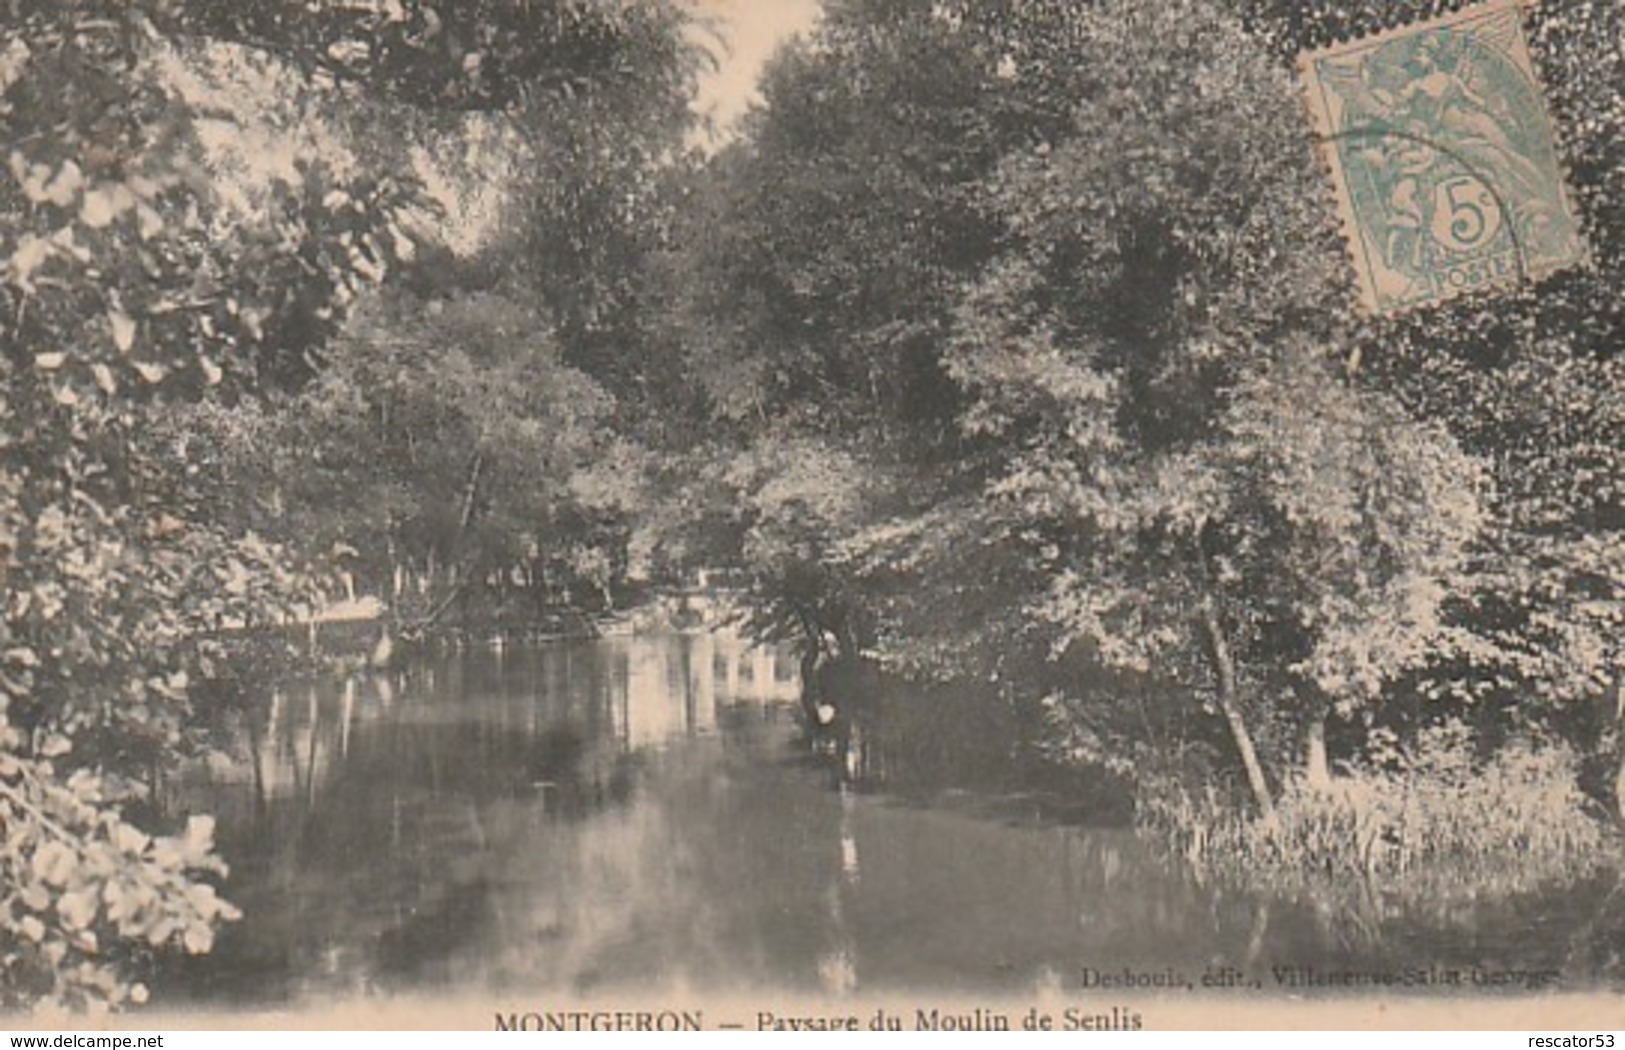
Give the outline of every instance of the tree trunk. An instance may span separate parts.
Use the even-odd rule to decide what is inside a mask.
[[[1265,776],[1239,703],[1234,661],[1212,599],[1204,598],[1199,609],[1200,621],[1206,637],[1218,684],[1218,701],[1236,745],[1252,792],[1261,814],[1268,820],[1274,820],[1275,811]]]
[[[1305,756],[1305,778],[1307,786],[1312,790],[1322,792],[1330,790],[1332,783],[1326,743],[1326,723],[1329,712],[1323,709],[1312,715],[1306,729]]]
[[[824,655],[821,633],[808,615],[803,611],[797,615],[803,632],[799,669],[801,684],[801,704],[809,729],[818,729],[822,724],[819,708],[824,700],[818,673]]]
[[[1615,758],[1613,787],[1615,810],[1622,824],[1625,824],[1625,674],[1616,674],[1610,691],[1606,695],[1612,709]]]
[[[1625,752],[1622,752],[1614,781],[1614,789],[1616,813],[1620,815],[1620,822],[1625,825]]]
[[[448,611],[461,595],[464,589],[464,583],[457,583],[447,595],[428,613],[423,622],[424,626],[432,626]]]
[[[468,528],[473,518],[479,486],[484,467],[483,452],[476,452],[471,464],[470,474],[466,483],[459,520],[458,539],[459,541]]]

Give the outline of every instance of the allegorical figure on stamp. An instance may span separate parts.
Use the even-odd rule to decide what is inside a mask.
[[[1578,225],[1565,192],[1554,137],[1523,41],[1519,11],[1511,4],[1501,4],[1309,56],[1304,65],[1311,107],[1327,141],[1368,305],[1380,311],[1438,299],[1512,278],[1535,278],[1578,261],[1581,251]]]

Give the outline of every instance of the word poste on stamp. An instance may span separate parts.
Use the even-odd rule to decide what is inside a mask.
[[[1566,186],[1551,122],[1526,44],[1519,0],[1494,0],[1451,15],[1306,54],[1299,61],[1306,97],[1330,167],[1365,307],[1376,314],[1394,312],[1488,287],[1535,279],[1582,261],[1584,249],[1579,222]]]

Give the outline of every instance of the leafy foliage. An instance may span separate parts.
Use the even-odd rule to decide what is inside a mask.
[[[1336,721],[1340,767],[1376,796],[1394,785],[1431,804],[1489,805],[1483,772],[1535,787],[1575,764],[1517,742],[1554,733],[1617,781],[1625,567],[1619,355],[1625,187],[1618,5],[1542,5],[1529,18],[1594,260],[1531,288],[1378,321],[1360,317],[1289,66],[1299,50],[1454,5],[1261,0],[830,0],[819,30],[772,62],[743,137],[710,159],[688,153],[689,97],[705,59],[671,0],[434,4],[59,0],[10,4],[0,62],[0,114],[12,130],[0,179],[0,794],[4,1003],[128,1004],[146,952],[208,949],[213,925],[230,918],[205,817],[174,828],[153,797],[152,772],[202,748],[241,669],[244,636],[309,611],[335,567],[425,619],[468,591],[609,605],[636,546],[672,575],[722,561],[750,571],[757,633],[801,646],[808,683],[819,660],[858,658],[984,700],[991,725],[1047,726],[1056,752],[1187,782],[1241,769],[1276,823],[1231,822],[1234,843],[1363,836],[1382,805],[1346,804],[1294,783]],[[1379,758],[1390,726],[1413,750],[1452,715],[1482,731],[1456,754],[1480,780]]]
[[[614,439],[605,426],[613,402],[592,380],[561,362],[557,340],[535,311],[492,292],[430,302],[397,293],[369,298],[328,352],[323,375],[297,395],[255,407],[206,405],[166,427],[165,447],[193,464],[211,501],[237,501],[233,514],[269,534],[299,537],[309,557],[343,550],[346,570],[365,589],[394,596],[400,616],[424,615],[445,596],[444,580],[481,587],[489,576],[520,572],[543,605],[554,598],[544,586],[550,570],[557,584],[591,575],[594,590],[610,584],[613,550],[590,556],[588,520],[623,518],[638,500],[639,454]]]
[[[559,368],[560,385],[529,391],[518,376],[551,360],[542,324],[492,299],[462,303],[438,329],[394,319],[389,348],[367,343],[368,320],[347,321],[349,310],[377,282],[409,272],[434,209],[410,164],[412,135],[446,134],[474,111],[505,114],[529,104],[592,124],[619,112],[682,127],[695,54],[679,35],[685,17],[671,4],[379,5],[79,1],[10,4],[0,65],[0,112],[11,131],[0,186],[0,723],[1,927],[0,998],[8,1008],[45,1004],[98,1009],[141,1001],[148,992],[135,979],[146,953],[171,948],[208,952],[215,924],[237,915],[213,888],[225,873],[202,815],[172,835],[153,784],[173,762],[204,747],[244,645],[318,601],[318,578],[299,521],[265,507],[288,457],[308,435],[275,414],[291,403],[332,441],[370,433],[342,413],[403,402],[407,424],[501,461],[495,483],[510,486],[531,453],[568,482],[569,442],[584,442],[600,401],[591,383]],[[230,477],[215,470],[230,443],[188,463],[202,436],[293,442],[234,460],[266,471]],[[243,144],[270,141],[294,123],[303,135],[295,165],[267,164]],[[393,356],[416,369],[368,405],[361,385]],[[559,441],[527,412],[542,404],[554,418],[584,420]],[[575,507],[600,508],[619,497],[585,478]],[[449,327],[469,350],[443,363],[431,352]],[[357,126],[383,116],[406,135],[357,134]],[[388,488],[387,463],[372,463],[374,492]],[[358,332],[338,358],[326,356],[340,332]],[[517,317],[526,325],[511,353],[502,345]]]
[[[919,676],[979,678],[997,695],[1024,697],[1101,761],[1171,744],[1145,715],[1145,697],[1195,691],[1210,726],[1257,738],[1276,784],[1292,778],[1329,718],[1417,725],[1476,706],[1496,738],[1547,721],[1590,748],[1608,744],[1585,710],[1618,676],[1617,422],[1618,177],[1618,13],[1592,6],[1534,11],[1531,26],[1592,240],[1596,265],[1531,289],[1378,322],[1360,317],[1289,65],[1302,48],[1436,13],[1440,4],[1118,3],[870,4],[833,3],[815,37],[777,60],[745,142],[717,159],[693,241],[692,312],[703,324],[689,347],[718,417],[765,450],[803,433],[835,448],[861,434],[867,487],[836,519],[785,512],[779,527],[818,539],[814,593],[837,593],[870,624],[870,654]],[[1189,734],[1188,721],[1161,719],[1167,732]]]

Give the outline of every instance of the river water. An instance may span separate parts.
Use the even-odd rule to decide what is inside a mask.
[[[219,816],[218,842],[233,871],[224,891],[246,914],[224,930],[211,956],[186,961],[159,983],[182,1001],[244,1005],[425,992],[611,994],[655,987],[719,993],[882,994],[927,990],[1010,995],[1090,987],[1104,977],[1281,993],[1305,967],[1425,974],[1466,987],[1596,987],[1617,971],[1620,938],[1597,923],[1613,883],[1597,882],[1422,918],[1381,906],[1362,916],[1319,903],[1265,898],[1204,882],[1144,846],[1129,830],[1053,820],[1038,807],[944,790],[923,800],[845,790],[799,746],[792,661],[723,637],[671,636],[568,642],[426,659],[395,675],[278,694],[239,757],[195,771],[183,788],[187,804]]]

